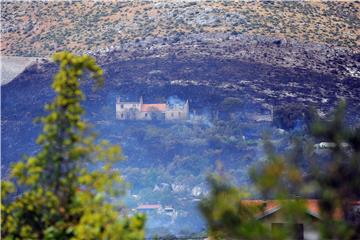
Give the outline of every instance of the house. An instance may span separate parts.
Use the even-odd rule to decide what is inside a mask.
[[[305,239],[308,240],[316,240],[320,239],[320,235],[315,225],[321,221],[320,212],[319,201],[314,199],[307,199],[309,200],[304,200],[305,214],[296,218],[294,222],[289,222],[286,216],[287,213],[284,207],[284,204],[295,200],[276,201],[278,200],[243,200],[241,203],[246,206],[253,207],[256,209],[255,213],[258,220],[263,222],[266,226],[270,227],[273,232],[280,229],[290,229],[291,226],[295,231],[292,239],[301,240]],[[343,217],[339,208],[334,214],[334,218],[339,220]]]
[[[159,204],[142,204],[140,205],[135,209],[139,212],[147,214],[158,214],[162,212],[162,206]]]
[[[120,97],[117,97],[116,102],[116,119],[121,120],[189,120],[189,104],[188,100],[182,105],[172,105],[168,103],[155,103],[147,104],[143,102],[143,97],[140,98],[139,102],[131,102],[121,101]]]
[[[165,214],[172,215],[175,213],[175,209],[174,208],[170,206],[166,206],[164,209]]]

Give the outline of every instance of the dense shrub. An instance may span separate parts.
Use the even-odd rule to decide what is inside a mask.
[[[307,107],[303,105],[299,104],[288,104],[276,107],[275,108],[273,114],[273,122],[274,126],[287,130],[291,130],[295,128],[308,128],[313,116],[312,111]]]

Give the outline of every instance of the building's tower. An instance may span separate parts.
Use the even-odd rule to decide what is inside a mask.
[[[139,104],[140,102],[139,107],[139,109],[138,109],[141,113],[142,109],[143,103],[143,98],[141,95],[140,99]]]
[[[185,119],[189,119],[189,102],[187,99],[184,106],[184,111]]]
[[[120,114],[121,110],[121,106],[120,108],[121,102],[120,98],[118,95],[116,98],[116,118],[119,119],[120,119],[121,113]]]

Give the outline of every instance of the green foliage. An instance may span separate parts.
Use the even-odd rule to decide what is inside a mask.
[[[264,197],[270,199],[274,198],[279,199],[289,198],[289,197],[293,198],[300,193],[299,186],[303,181],[301,170],[297,166],[294,158],[295,156],[290,154],[285,156],[276,154],[274,149],[271,143],[266,140],[264,146],[267,156],[267,161],[256,168],[250,169],[250,175],[258,192]]]
[[[54,79],[52,87],[57,94],[53,102],[45,106],[49,114],[39,119],[43,126],[43,131],[39,136],[36,142],[43,147],[38,154],[13,165],[11,171],[11,181],[2,181],[1,222],[2,226],[1,235],[4,239],[124,239],[144,239],[144,217],[140,215],[129,218],[120,214],[121,205],[115,206],[110,200],[115,199],[124,191],[124,183],[119,172],[112,169],[115,164],[123,159],[120,147],[109,144],[106,140],[96,144],[96,136],[90,129],[86,122],[81,119],[84,111],[81,105],[84,95],[80,89],[79,79],[88,73],[95,80],[97,85],[101,85],[103,81],[101,68],[96,64],[94,59],[88,56],[76,56],[66,52],[54,54],[54,61],[60,65],[60,69]],[[15,195],[15,185],[19,187],[20,194]]]
[[[345,103],[341,103],[339,107],[335,112],[332,121],[327,122],[323,121],[319,121],[314,125],[312,130],[314,135],[318,138],[334,144],[331,148],[331,160],[325,165],[317,165],[313,166],[314,184],[320,196],[322,215],[326,221],[322,221],[322,232],[324,239],[328,238],[351,239],[355,233],[360,234],[360,222],[351,222],[350,216],[351,214],[351,206],[352,202],[357,201],[360,195],[360,128],[352,129],[347,128],[343,121],[343,117],[345,113]],[[344,217],[344,222],[340,222],[335,218],[337,210],[340,210],[340,214]]]
[[[241,203],[241,201],[246,195],[235,187],[230,185],[220,178],[216,176],[213,176],[209,178],[212,191],[209,198],[202,201],[200,205],[200,208],[207,222],[209,229],[209,234],[216,239],[237,239],[241,238],[250,239],[260,239],[260,237],[265,238],[269,236],[266,227],[256,220],[255,213],[258,208],[251,206],[247,206]]]
[[[241,110],[244,104],[243,100],[242,100],[238,98],[232,97],[228,97],[223,100],[223,101],[220,105],[220,109],[225,112],[232,112],[236,111]]]
[[[302,122],[308,127],[313,119],[313,115],[310,109],[302,105],[296,104],[288,104],[274,108],[274,115],[273,124],[278,127],[281,128],[288,130],[292,129],[297,125],[298,121]]]
[[[209,197],[201,201],[200,208],[208,223],[210,235],[217,239],[288,239],[292,239],[295,230],[291,226],[299,221],[310,224],[319,231],[322,239],[358,239],[360,231],[360,222],[354,218],[352,203],[357,200],[360,195],[360,129],[348,129],[343,122],[345,105],[341,103],[330,122],[317,120],[312,126],[312,137],[328,142],[330,147],[326,150],[330,158],[324,165],[324,159],[319,154],[307,155],[308,151],[304,147],[303,154],[309,159],[311,158],[310,168],[307,180],[299,166],[298,158],[299,150],[298,146],[292,149],[290,154],[282,155],[276,154],[272,145],[266,142],[265,147],[268,158],[265,162],[250,172],[256,190],[262,199],[275,199],[281,205],[281,213],[285,222],[289,223],[288,228],[282,229],[270,228],[265,221],[257,220],[259,213],[264,213],[263,209],[256,209],[250,204],[245,204],[244,195],[240,189],[227,183],[224,179],[217,177],[210,180],[212,192]],[[316,224],[309,219],[305,201],[297,196],[318,196],[320,215],[320,222]]]

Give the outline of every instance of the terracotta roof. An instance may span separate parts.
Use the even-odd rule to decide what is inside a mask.
[[[276,200],[242,200],[241,203],[247,206],[258,207],[259,209],[259,218],[262,218],[276,212],[281,209],[281,202]],[[317,218],[320,218],[320,211],[319,200],[313,199],[307,199],[306,202],[307,213]],[[342,214],[341,209],[336,209],[336,210],[333,217],[336,219],[342,219]],[[360,205],[360,201],[355,201],[354,200],[353,205]]]
[[[307,200],[306,205],[308,212],[312,213],[311,214],[319,217],[320,215],[320,209],[319,202],[318,200],[310,199],[312,200]],[[340,211],[335,211],[338,212]],[[340,216],[336,217],[337,218]]]
[[[157,204],[142,204],[144,205],[140,205],[136,208],[139,209],[157,209],[161,208],[161,205]]]
[[[167,107],[167,104],[160,103],[162,104],[142,104],[141,108],[141,112],[151,112],[158,111],[162,112],[166,111]]]

